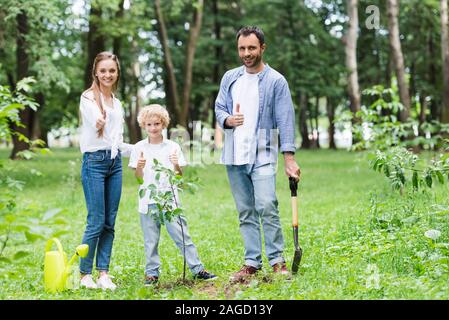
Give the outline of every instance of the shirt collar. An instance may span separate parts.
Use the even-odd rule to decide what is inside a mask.
[[[167,142],[167,140],[163,135],[163,139],[161,143],[159,144],[151,144],[149,141],[148,137],[145,139],[146,145],[158,146],[162,146],[160,147],[164,146]]]
[[[264,63],[264,68],[261,72],[257,74],[259,78],[259,79],[263,79],[263,78],[270,68],[268,64],[266,63]],[[238,73],[238,77],[242,76],[243,75],[245,70],[245,66],[243,65],[242,65],[239,70]]]

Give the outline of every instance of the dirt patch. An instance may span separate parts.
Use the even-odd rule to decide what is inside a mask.
[[[217,288],[216,284],[212,282],[209,282],[204,285],[200,287],[199,287],[197,291],[207,295],[209,298],[210,299],[215,299],[218,297],[219,289],[220,288]]]

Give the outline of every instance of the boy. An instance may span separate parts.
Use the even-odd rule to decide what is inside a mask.
[[[144,179],[139,191],[154,183],[160,191],[171,190],[168,180],[161,176],[157,182],[155,172],[152,167],[153,159],[157,159],[164,167],[174,170],[181,175],[183,171],[181,167],[186,165],[180,146],[175,142],[163,138],[162,132],[168,125],[170,120],[168,112],[161,105],[153,104],[143,108],[138,114],[138,125],[146,131],[148,138],[136,143],[130,157],[129,167],[135,169],[135,176],[139,179]],[[156,203],[146,195],[139,199],[139,209],[141,225],[143,232],[146,261],[145,274],[145,287],[157,283],[159,279],[160,258],[158,252],[158,244],[160,236],[160,222],[155,220],[153,213],[157,210]],[[199,258],[197,250],[188,232],[185,218],[181,216],[184,234],[186,261],[195,279],[208,280],[213,280],[218,277],[205,270]],[[179,219],[175,218],[171,222],[165,221],[166,228],[170,236],[181,251],[183,252],[182,232]],[[174,189],[174,196],[179,204],[178,192]]]

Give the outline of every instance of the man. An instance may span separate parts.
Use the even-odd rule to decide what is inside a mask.
[[[289,275],[283,255],[284,243],[279,216],[278,205],[275,191],[278,150],[278,129],[280,140],[280,149],[284,157],[286,175],[299,180],[300,170],[294,158],[295,147],[294,140],[294,110],[287,82],[283,76],[264,62],[262,58],[266,48],[263,31],[256,27],[244,27],[237,32],[238,54],[244,65],[227,71],[221,81],[220,90],[215,103],[216,120],[225,131],[225,141],[221,161],[226,167],[232,193],[239,213],[240,229],[245,249],[245,262],[243,267],[231,277],[231,281],[242,281],[255,274],[262,268],[262,247],[260,223],[264,231],[265,249],[268,260],[275,273]]]

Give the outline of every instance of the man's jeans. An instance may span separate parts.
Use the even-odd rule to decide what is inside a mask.
[[[158,251],[158,247],[160,236],[160,232],[161,226],[160,222],[155,220],[152,211],[156,210],[156,204],[150,204],[149,207],[148,214],[140,214],[141,227],[143,232],[146,261],[145,274],[147,276],[154,276],[159,277],[160,259]],[[185,252],[186,262],[193,275],[205,269],[201,262],[196,248],[188,232],[185,218],[180,215],[184,234]],[[170,222],[165,221],[166,228],[169,234],[183,255],[183,243],[182,232],[179,217],[177,216]]]
[[[108,271],[114,236],[114,227],[122,190],[122,164],[120,152],[111,160],[111,150],[101,150],[94,152],[84,152],[81,175],[83,188],[88,212],[87,219],[87,224],[82,243],[89,245],[89,251],[87,257],[80,259],[80,272],[84,274],[92,274],[93,259],[96,251],[96,269],[99,271]]]
[[[280,221],[278,207],[278,202],[276,196],[276,171],[275,164],[268,164],[254,169],[252,165],[227,165],[226,167],[232,193],[239,213],[240,227],[240,231],[244,242],[245,252],[245,264],[257,268],[262,268],[262,245],[260,227],[260,221],[261,219],[264,234],[266,255],[271,266],[277,263],[285,261],[282,255],[284,247],[284,243]]]

